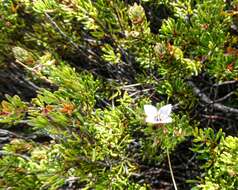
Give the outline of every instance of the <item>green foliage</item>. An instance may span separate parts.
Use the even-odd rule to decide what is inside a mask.
[[[235,15],[227,14],[225,2],[218,0],[190,1],[169,1],[145,0],[139,3],[126,4],[126,1],[90,0],[11,0],[0,3],[0,66],[8,67],[9,60],[19,65],[27,79],[39,84],[48,83],[53,88],[39,88],[36,97],[24,102],[19,96],[6,96],[0,107],[0,123],[6,128],[14,127],[18,124],[24,124],[31,133],[48,135],[52,140],[44,144],[35,142],[31,139],[15,138],[0,151],[0,187],[4,189],[46,189],[55,190],[65,185],[72,179],[77,182],[80,189],[151,189],[150,184],[134,182],[132,176],[141,172],[140,163],[159,165],[165,160],[165,153],[174,151],[178,145],[190,137],[194,137],[192,150],[199,154],[198,158],[205,160],[204,169],[204,179],[200,178],[196,189],[234,189],[237,185],[237,137],[226,136],[221,130],[216,133],[210,128],[204,129],[197,129],[198,122],[190,118],[196,106],[197,100],[186,82],[202,74],[208,74],[217,81],[234,80],[238,78],[237,52],[233,46],[238,40],[228,32]],[[159,107],[167,103],[179,105],[172,115],[173,123],[157,125],[148,124],[144,122],[143,106],[152,102]],[[171,10],[155,33],[150,29],[153,24],[147,7],[158,7],[162,5]],[[139,146],[134,147],[133,143]]]
[[[21,100],[17,95],[11,97],[7,95],[6,94],[6,99],[9,101],[2,100],[0,108],[1,108],[0,119],[0,123],[4,123],[8,125],[5,126],[9,127],[12,125],[16,124],[21,121],[24,117],[26,113],[27,108],[27,104],[22,101]]]
[[[237,176],[238,172],[238,161],[237,156],[238,146],[238,138],[236,137],[228,136],[224,138],[224,134],[220,131],[215,135],[211,129],[203,130],[196,131],[194,142],[196,143],[196,147],[192,150],[198,153],[201,159],[205,160],[205,164],[202,166],[205,170],[205,174],[204,179],[202,179],[199,185],[193,189],[225,189],[229,190],[234,189],[238,186],[238,180]]]
[[[141,141],[143,146],[142,153],[143,156],[142,159],[150,163],[159,163],[157,162],[163,160],[167,150],[174,150],[179,143],[184,141],[186,137],[191,135],[192,128],[191,127],[189,123],[188,119],[185,115],[181,117],[177,116],[173,116],[173,121],[171,124],[154,126],[148,126],[144,129],[138,129],[144,132],[142,138],[140,138],[140,142]]]
[[[4,187],[10,186],[17,189],[48,189],[56,189],[63,185],[70,176],[77,176],[83,188],[87,189],[93,187],[99,189],[109,187],[113,189],[128,187],[133,189],[134,185],[139,188],[139,186],[128,181],[129,177],[137,168],[135,161],[129,158],[127,150],[128,145],[132,140],[128,132],[129,128],[127,122],[130,111],[126,108],[130,106],[130,99],[125,95],[120,101],[124,103],[115,108],[99,109],[95,109],[95,93],[98,87],[98,81],[93,79],[92,75],[84,73],[78,74],[68,66],[63,66],[58,68],[52,68],[51,77],[60,87],[57,91],[53,92],[45,90],[39,93],[38,97],[33,99],[30,107],[27,108],[28,115],[26,119],[27,123],[36,130],[50,135],[54,139],[49,146],[41,145],[31,145],[31,142],[23,142],[16,139],[4,147],[4,150],[7,155],[1,161],[1,166],[12,167],[12,170],[3,169],[2,175]],[[16,99],[19,106],[20,99],[15,97],[5,103],[10,107],[16,104]],[[15,176],[14,172],[17,167],[20,174]],[[11,160],[8,155],[14,155],[14,161]],[[27,175],[27,177],[22,178],[21,175]],[[19,156],[19,152],[24,156]],[[10,115],[13,119],[16,117]],[[20,179],[21,183],[17,183]]]

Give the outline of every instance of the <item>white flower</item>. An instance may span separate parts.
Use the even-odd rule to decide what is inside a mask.
[[[172,122],[172,118],[170,116],[172,110],[172,106],[171,103],[160,108],[159,110],[155,107],[151,105],[144,105],[144,109],[146,116],[146,117],[145,121],[149,123],[156,124],[160,124],[170,123]]]

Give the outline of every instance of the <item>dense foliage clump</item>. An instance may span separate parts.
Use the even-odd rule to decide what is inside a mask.
[[[237,99],[238,69],[237,54],[237,13],[238,1],[203,0],[170,1],[146,0],[139,1],[81,0],[2,0],[0,6],[0,83],[2,84],[0,96],[2,101],[0,107],[0,189],[46,189],[54,190],[69,189],[163,189],[167,188],[190,189],[234,189],[238,188],[237,131],[238,106]],[[171,123],[161,124],[146,123],[144,109],[145,104],[152,104],[159,108],[167,104],[173,104]]]

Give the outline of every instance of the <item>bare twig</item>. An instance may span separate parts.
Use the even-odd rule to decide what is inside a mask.
[[[52,81],[51,81],[45,77],[41,76],[41,74],[32,68],[29,67],[20,61],[18,60],[17,60],[14,62],[20,65],[29,71],[36,75],[42,80],[43,80],[48,83],[51,84],[52,84]],[[36,86],[35,84],[30,81],[26,81],[26,79],[23,80],[26,82],[31,86],[35,88],[35,90],[40,90],[40,87]],[[14,63],[10,63],[14,66],[16,65]]]
[[[233,95],[236,93],[233,91],[229,93],[223,97],[222,97],[218,99],[214,100],[214,102],[219,102],[223,101],[228,98],[232,95]]]
[[[134,84],[124,85],[119,88],[124,89],[125,89],[133,87],[139,86],[143,85],[141,83],[138,83]]]
[[[227,117],[225,117],[218,115],[210,115],[202,114],[201,116],[208,119],[213,120],[222,120],[233,121],[233,120]]]
[[[217,83],[213,85],[215,87],[225,85],[234,84],[238,83],[238,80],[234,80],[230,81],[226,81],[221,83]]]
[[[57,24],[51,17],[47,12],[44,12],[45,15],[48,20],[53,28],[58,32],[59,32],[61,36],[69,42],[76,50],[81,51],[79,52],[86,55],[84,56],[88,56],[88,54],[92,56],[97,57],[97,56],[94,52],[89,49],[84,48],[77,44],[68,36],[63,32]],[[86,52],[88,53],[85,53]]]
[[[0,156],[4,156],[2,155],[9,156],[20,157],[26,160],[26,161],[30,161],[30,158],[27,156],[15,153],[4,151],[0,151]]]
[[[226,106],[223,105],[219,103],[216,103],[209,98],[206,94],[202,93],[200,89],[191,81],[188,81],[187,84],[192,87],[194,92],[200,99],[202,101],[205,103],[210,104],[212,104],[214,109],[227,113],[229,113],[238,114],[238,110],[237,108],[233,108]]]
[[[19,135],[10,131],[4,129],[0,129],[0,136],[9,136],[16,137],[20,137]],[[22,138],[23,137],[21,137],[21,138]]]
[[[66,182],[64,183],[73,182],[74,182],[80,179],[80,177],[71,176],[72,177],[70,177],[64,181]]]
[[[44,12],[44,13],[46,17],[49,21],[50,23],[53,27],[53,28],[57,30],[57,32],[59,32],[64,38],[70,42],[70,44],[74,46],[74,48],[79,49],[79,46],[75,43],[74,43],[72,39],[65,34],[53,20],[47,12]]]
[[[132,97],[143,92],[147,92],[152,90],[154,88],[149,88],[147,89],[139,90],[133,93],[129,94],[130,97]]]

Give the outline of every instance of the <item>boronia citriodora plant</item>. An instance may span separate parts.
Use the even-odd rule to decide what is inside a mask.
[[[2,0],[0,4],[0,100],[0,189],[33,190],[93,189],[100,190],[128,189],[135,190],[176,188],[181,189],[233,189],[237,187],[236,152],[237,112],[237,81],[238,77],[237,46],[237,1],[205,0],[201,1],[149,0],[138,1],[80,0]],[[194,180],[189,184],[187,179]],[[197,160],[202,159],[202,164]]]

